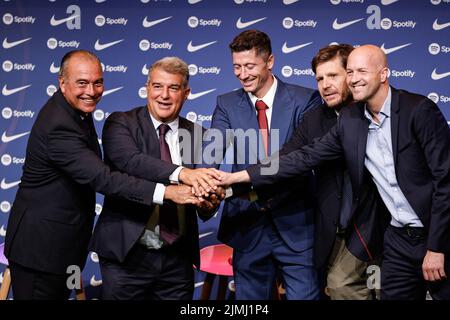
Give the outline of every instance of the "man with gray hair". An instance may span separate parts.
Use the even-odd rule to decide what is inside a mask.
[[[157,183],[154,195],[154,204],[151,208],[133,203],[125,199],[112,196],[105,198],[103,210],[95,229],[90,248],[99,255],[103,284],[103,298],[125,300],[185,300],[192,299],[194,287],[194,278],[193,263],[199,268],[199,252],[197,214],[203,220],[209,219],[215,212],[224,195],[223,189],[219,188],[215,190],[214,177],[210,169],[193,169],[202,141],[202,128],[186,119],[179,116],[181,109],[190,92],[188,67],[185,62],[176,57],[167,57],[155,62],[150,68],[146,85],[147,91],[147,106],[138,107],[126,112],[115,112],[108,117],[103,130],[103,142],[106,163],[116,170],[146,179],[165,179],[164,184]],[[185,206],[163,201],[163,196],[175,184],[181,181],[193,185],[190,179],[203,176],[205,183],[202,193],[208,199],[203,199],[195,206]]]

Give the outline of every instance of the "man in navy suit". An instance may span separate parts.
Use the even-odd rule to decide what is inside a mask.
[[[387,60],[383,51],[374,45],[365,45],[354,50],[349,56],[347,66],[347,81],[355,100],[366,102],[343,111],[336,125],[321,140],[274,160],[279,163],[279,172],[275,175],[261,175],[260,165],[232,175],[224,173],[223,183],[247,182],[251,180],[254,187],[268,184],[297,175],[330,160],[344,158],[349,172],[353,190],[353,218],[357,218],[356,224],[368,219],[355,210],[361,200],[361,190],[369,179],[373,180],[383,204],[390,214],[390,222],[385,230],[381,272],[381,299],[425,299],[427,288],[434,299],[450,299],[449,263],[450,247],[450,132],[446,121],[436,104],[425,97],[389,86]],[[366,223],[364,228],[372,228],[378,221],[373,219],[371,223]],[[381,218],[381,212],[375,211],[377,218]]]
[[[361,260],[347,249],[347,243],[353,239],[350,234],[357,232],[350,220],[352,192],[348,173],[344,161],[340,159],[326,164],[315,169],[314,174],[316,185],[316,191],[315,195],[317,200],[315,227],[314,256],[315,265],[326,272],[326,292],[332,300],[348,299],[353,300],[366,300],[372,298],[371,291],[367,286],[367,272],[368,262]],[[342,109],[352,103],[352,95],[346,81],[346,66],[348,56],[353,49],[351,45],[341,44],[327,46],[319,50],[312,60],[312,69],[316,76],[318,89],[324,102],[321,106],[307,112],[303,120],[290,141],[283,146],[279,154],[286,154],[313,142],[327,133],[336,123]],[[360,242],[360,247],[364,246]]]
[[[222,213],[218,236],[219,240],[233,247],[233,267],[236,292],[236,299],[269,299],[273,297],[275,280],[280,273],[286,290],[286,299],[317,299],[319,295],[317,274],[313,264],[313,240],[314,236],[313,215],[313,198],[309,187],[303,178],[297,178],[290,181],[271,186],[271,191],[276,190],[277,197],[264,197],[271,192],[266,190],[257,194],[252,190],[232,190],[232,198],[226,200]],[[285,83],[273,75],[272,70],[274,63],[270,39],[265,33],[255,30],[247,30],[236,36],[230,45],[234,72],[243,88],[218,96],[209,133],[216,133],[225,139],[213,140],[216,160],[216,165],[220,164],[228,147],[233,148],[233,158],[232,171],[239,171],[277,151],[278,147],[288,141],[300,123],[305,111],[320,104],[320,97],[316,91],[299,86]],[[242,145],[244,139],[240,133],[255,137],[260,136],[259,142],[250,139],[250,143]]]
[[[190,92],[188,67],[185,62],[176,57],[167,57],[155,62],[149,70],[147,85],[147,106],[138,107],[126,112],[114,112],[108,117],[103,130],[103,144],[105,152],[105,162],[115,171],[123,172],[144,179],[163,182],[156,185],[153,197],[154,206],[144,206],[116,196],[106,196],[102,212],[96,225],[90,245],[90,249],[99,255],[103,283],[102,292],[103,299],[136,300],[191,300],[194,288],[194,274],[193,265],[199,266],[199,252],[197,214],[203,220],[209,219],[215,212],[221,199],[215,193],[221,190],[204,190],[212,193],[208,199],[203,199],[195,206],[176,206],[172,203],[163,200],[163,195],[171,190],[175,183],[186,180],[186,175],[206,174],[206,181],[209,169],[192,170],[195,163],[199,162],[202,143],[203,128],[178,115]],[[184,185],[178,185],[178,193],[191,192],[191,188]]]

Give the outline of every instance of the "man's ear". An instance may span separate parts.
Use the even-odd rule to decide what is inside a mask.
[[[62,92],[64,93],[65,91],[65,80],[63,76],[59,76],[58,78],[59,86]]]
[[[380,75],[380,79],[382,83],[386,82],[388,77],[389,69],[386,67],[384,67],[381,71]]]
[[[188,88],[185,89],[185,94],[184,101],[186,101],[187,100],[191,90],[189,86]]]

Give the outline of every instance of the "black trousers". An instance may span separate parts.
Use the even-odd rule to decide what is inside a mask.
[[[148,249],[140,244],[136,244],[132,249],[123,263],[105,259],[99,256],[100,264],[100,268],[103,282],[102,287],[102,298],[108,300],[192,300],[194,288],[194,272],[191,260],[183,247],[179,245],[174,245],[155,250]]]
[[[25,267],[10,261],[9,266],[11,274],[11,281],[13,293],[13,300],[66,300],[69,298],[71,291],[67,286],[67,279],[69,275],[64,274],[62,275],[48,273]]]
[[[421,232],[407,232],[406,229],[389,226],[386,231],[384,237],[384,248],[383,257],[381,265],[381,300],[424,300],[428,289],[433,299],[440,300],[450,300],[450,257],[446,253],[445,262],[445,271],[447,278],[443,280],[435,282],[425,281],[422,272],[422,265],[427,249],[426,243],[427,236]]]

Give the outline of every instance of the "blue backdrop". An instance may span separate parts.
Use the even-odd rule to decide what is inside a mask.
[[[369,43],[381,46],[388,55],[390,67],[390,81],[392,85],[426,95],[438,104],[446,118],[450,121],[450,0],[128,0],[92,0],[78,1],[56,0],[0,0],[1,81],[0,110],[0,130],[2,135],[0,147],[0,180],[0,243],[4,242],[8,216],[22,172],[28,135],[38,111],[57,88],[57,74],[61,57],[68,51],[76,48],[92,50],[102,60],[105,74],[105,94],[94,115],[96,126],[100,136],[105,119],[112,111],[129,109],[146,103],[145,84],[148,65],[166,55],[182,57],[189,65],[192,92],[181,113],[192,121],[201,121],[204,126],[209,127],[216,96],[239,87],[239,82],[233,75],[228,43],[242,30],[254,28],[267,32],[271,37],[275,60],[274,73],[285,81],[315,88],[316,84],[310,65],[311,59],[320,48],[333,42],[348,43],[356,46]],[[90,297],[96,296],[100,278],[97,256],[92,253],[82,275]],[[200,225],[200,247],[217,243],[216,234],[221,212],[215,218]],[[199,296],[204,274],[197,272],[195,298]],[[96,213],[100,214],[103,198],[98,195]]]

